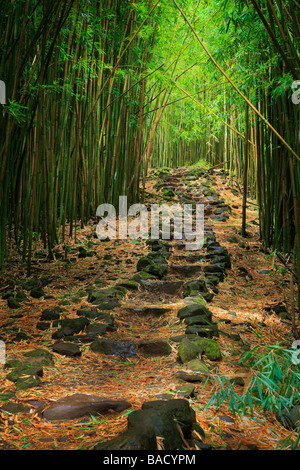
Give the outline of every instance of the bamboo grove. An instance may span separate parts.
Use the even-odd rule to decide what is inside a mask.
[[[9,239],[12,239],[30,268],[33,236],[41,236],[51,255],[52,248],[62,237],[74,235],[78,221],[82,224],[95,215],[96,207],[103,202],[117,203],[119,195],[126,194],[131,201],[137,201],[149,167],[180,166],[205,162],[207,166],[223,165],[244,191],[244,208],[249,196],[256,198],[259,206],[261,236],[265,249],[277,250],[293,263],[294,280],[299,279],[300,269],[299,241],[300,221],[300,106],[294,98],[300,76],[300,4],[298,0],[218,0],[211,2],[203,0],[146,0],[134,2],[127,0],[3,0],[0,7],[1,41],[0,79],[6,82],[8,102],[2,107],[0,132],[1,184],[0,244],[1,266],[5,265]]]
[[[244,194],[244,209],[249,197],[256,198],[259,206],[261,238],[266,252],[278,252],[282,262],[282,253],[293,266],[293,282],[298,282],[300,271],[300,249],[299,245],[300,217],[299,207],[300,195],[300,105],[292,98],[299,86],[300,70],[300,4],[296,1],[233,1],[207,2],[201,2],[201,13],[197,13],[191,4],[183,8],[174,0],[182,22],[177,33],[177,47],[169,40],[179,57],[176,84],[170,76],[169,88],[173,90],[162,124],[156,136],[153,165],[168,166],[206,162],[210,168],[220,164],[229,170],[230,178],[235,177]],[[242,232],[246,236],[246,228],[244,224]],[[186,49],[181,45],[186,43],[190,44]]]
[[[13,233],[18,247],[30,264],[33,233],[40,234],[50,253],[60,234],[64,235],[68,225],[68,235],[72,236],[78,219],[83,223],[96,213],[96,207],[103,202],[116,202],[119,195],[126,192],[133,200],[138,193],[139,171],[136,164],[142,152],[143,137],[142,112],[145,95],[145,75],[153,33],[150,20],[140,36],[136,34],[147,18],[148,6],[142,2],[136,7],[127,1],[105,0],[91,2],[87,0],[47,1],[1,1],[2,45],[1,77],[6,84],[9,101],[1,117],[1,265],[4,263],[6,235]]]

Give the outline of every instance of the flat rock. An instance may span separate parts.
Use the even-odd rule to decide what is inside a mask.
[[[59,319],[60,315],[60,311],[59,308],[56,308],[52,309],[44,309],[42,312],[40,319],[42,321],[51,321]]]
[[[21,403],[9,402],[11,403],[7,403],[1,406],[1,411],[3,411],[7,412],[11,414],[23,413],[25,412],[29,413],[31,409],[32,408],[28,405],[24,405]]]
[[[204,378],[205,378],[204,374],[198,373],[189,373],[185,371],[180,371],[176,374],[177,378],[178,378],[186,382],[195,383],[203,382]]]
[[[116,412],[121,412],[131,407],[129,402],[121,400],[113,400],[93,395],[77,394],[64,397],[46,407],[40,411],[41,416],[47,420],[64,420],[80,418],[87,415],[104,414],[109,412],[112,410]]]
[[[125,307],[129,310],[130,310],[135,313],[142,315],[147,315],[160,316],[162,315],[170,312],[170,308],[169,307],[159,306],[149,306],[147,307]]]
[[[140,342],[138,345],[138,353],[143,354],[147,356],[166,356],[172,353],[172,349],[168,341],[164,340],[153,340],[155,341],[150,341]]]
[[[137,348],[135,344],[131,342],[127,341],[119,341],[99,338],[94,341],[93,342],[90,347],[92,351],[102,354],[109,355],[113,355],[127,357],[131,357],[135,355]]]
[[[190,317],[201,315],[205,316],[210,322],[212,318],[212,312],[204,305],[198,304],[194,303],[196,304],[190,304],[180,309],[177,314],[180,319],[183,320]]]
[[[98,322],[97,322],[90,324],[86,329],[86,334],[89,335],[101,336],[105,334],[109,328],[106,324]]]
[[[74,344],[75,343],[61,342],[55,342],[53,346],[53,351],[59,354],[72,357],[77,357],[81,355],[81,351],[78,345]]]

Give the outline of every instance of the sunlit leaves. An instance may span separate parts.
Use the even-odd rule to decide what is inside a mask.
[[[292,351],[277,345],[263,347],[257,346],[243,355],[241,363],[250,363],[251,367],[251,376],[244,393],[238,394],[233,386],[227,378],[217,376],[214,383],[214,392],[206,407],[207,408],[212,405],[219,407],[225,401],[232,412],[242,415],[249,412],[253,414],[254,406],[261,408],[265,412],[277,413],[280,415],[285,411],[296,405],[300,404],[299,392],[300,380],[300,367],[292,364]]]

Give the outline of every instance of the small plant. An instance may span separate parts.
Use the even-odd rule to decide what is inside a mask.
[[[281,418],[283,411],[289,411],[293,406],[300,404],[299,388],[300,384],[300,365],[292,362],[294,351],[282,347],[278,345],[264,346],[263,354],[261,351],[261,346],[257,346],[243,355],[239,363],[250,363],[252,374],[241,395],[237,393],[229,380],[225,377],[216,377],[214,387],[219,388],[214,393],[206,406],[206,409],[212,405],[220,406],[225,400],[229,400],[229,406],[231,411],[235,414],[244,415],[248,410],[252,415],[254,406],[260,407],[264,412],[277,413]]]

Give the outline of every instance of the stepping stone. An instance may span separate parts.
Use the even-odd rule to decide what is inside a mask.
[[[196,265],[171,265],[170,267],[170,271],[173,273],[185,276],[192,276],[202,271],[202,266]]]
[[[116,287],[123,287],[129,290],[138,290],[139,286],[139,283],[135,281],[131,280],[126,280],[119,283],[118,283]]]
[[[152,251],[156,252],[161,251],[169,252],[171,248],[171,245],[165,241],[153,239],[153,240],[150,239],[146,241],[146,245],[151,246]]]
[[[195,420],[195,412],[189,405],[188,400],[182,399],[171,399],[169,400],[160,400],[142,403],[142,409],[136,410],[132,412],[128,415],[128,429],[138,429],[141,425],[154,430],[157,437],[163,438],[164,450],[184,450],[184,444],[176,423],[179,422],[183,434],[187,439],[190,437]]]
[[[77,334],[83,331],[88,324],[90,323],[88,319],[84,317],[79,317],[74,319],[68,318],[63,319],[59,320],[55,320],[53,323],[54,328],[55,327],[60,326],[63,330],[63,328],[68,327],[69,328],[71,332],[70,334]]]
[[[54,358],[53,356],[48,350],[40,348],[38,348],[26,352],[23,354],[27,357],[32,359],[32,363],[37,362],[44,366],[53,366],[54,364]]]
[[[42,312],[40,319],[42,321],[50,321],[57,320],[60,318],[60,314],[66,311],[62,308],[60,307],[56,307],[53,309],[44,309]]]
[[[219,273],[223,274],[225,270],[223,265],[219,263],[213,263],[204,267],[203,270],[205,274],[211,274],[215,275],[215,273]]]
[[[190,384],[188,385],[181,385],[183,386],[176,387],[175,391],[176,395],[181,397],[182,398],[191,398],[196,396],[195,391],[195,386]]]
[[[78,345],[72,343],[62,342],[56,342],[53,346],[53,351],[59,354],[72,357],[76,357],[81,356],[81,351]]]
[[[211,368],[202,360],[198,358],[194,359],[193,359],[185,364],[186,369],[189,371],[190,371],[203,374],[205,376],[210,375],[211,373]]]
[[[3,401],[8,401],[14,397],[15,396],[15,392],[13,391],[4,389],[0,391],[0,400]]]
[[[91,343],[96,340],[99,336],[100,335],[92,334],[81,334],[83,335],[79,335],[68,337],[68,341],[74,343],[80,343],[84,344],[87,343]]]
[[[126,309],[138,314],[143,315],[148,315],[159,316],[164,315],[170,312],[172,310],[168,307],[160,307],[150,306],[148,307],[140,307],[142,308],[134,307],[126,307]]]
[[[216,288],[217,285],[224,280],[223,274],[221,273],[214,273],[217,275],[214,275],[210,274],[206,276],[205,281],[208,286],[216,293],[218,293],[218,291]]]
[[[178,311],[177,316],[182,320],[183,320],[190,317],[201,315],[205,316],[211,323],[212,317],[212,313],[205,305],[195,304],[190,304],[184,307],[183,307]]]
[[[176,377],[187,382],[194,383],[196,383],[203,382],[204,378],[204,374],[196,373],[192,374],[185,371],[179,371],[176,375]]]
[[[32,408],[28,405],[24,405],[20,403],[9,402],[11,403],[7,403],[1,406],[1,411],[3,411],[7,412],[11,414],[24,413],[29,413],[31,409]]]
[[[48,322],[37,322],[36,326],[37,328],[38,329],[44,331],[48,330],[51,326],[52,325]]]
[[[217,361],[221,360],[221,353],[218,344],[212,339],[205,338],[201,338],[196,335],[189,335],[182,340],[179,346],[177,358],[179,362],[184,363],[188,362],[194,359],[198,358],[198,356],[204,354],[208,359],[213,361]]]
[[[91,335],[100,336],[104,335],[109,329],[109,326],[103,323],[96,322],[87,326],[86,330],[85,331],[87,335]]]
[[[101,300],[106,301],[110,299],[114,300],[118,299],[122,299],[126,294],[126,290],[124,287],[118,286],[120,287],[111,287],[99,289],[98,290],[94,289],[93,291],[89,293],[87,300],[89,302],[95,305],[95,301],[97,301]]]
[[[113,355],[125,357],[131,357],[135,355],[137,351],[137,347],[134,343],[127,341],[118,341],[107,339],[98,338],[90,345],[91,351],[106,355]]]
[[[15,386],[17,391],[40,386],[41,384],[40,380],[38,376],[30,375],[26,376],[28,377],[21,377],[15,382]]]
[[[164,340],[156,340],[152,341],[140,342],[138,345],[138,353],[141,354],[148,356],[166,356],[171,354],[172,350],[172,349],[168,341]]]
[[[208,253],[206,256],[207,259],[213,258],[215,256],[229,256],[229,254],[226,248],[221,246],[215,246],[211,247],[207,247],[208,251]]]
[[[199,325],[203,326],[206,325],[210,326],[212,325],[210,317],[202,314],[203,315],[197,315],[190,317],[185,318],[184,321],[187,326]]]
[[[197,279],[199,280],[194,280],[186,282],[183,287],[183,296],[186,297],[196,295],[200,293],[201,293],[201,295],[208,292],[206,284],[204,279]]]
[[[43,375],[43,369],[41,365],[27,365],[23,364],[16,368],[6,376],[6,379],[12,381],[12,382],[16,382],[21,378],[29,376],[42,377]]]
[[[198,294],[198,295],[189,296],[184,298],[184,304],[187,305],[195,304],[202,305],[206,305],[207,302],[206,301],[202,295]]]
[[[200,336],[198,337],[203,337],[212,339],[214,337],[219,337],[218,328],[217,324],[203,325],[196,324],[192,324],[187,327],[185,331],[185,334],[194,334]]]
[[[109,412],[112,410],[119,413],[131,407],[131,404],[123,400],[112,400],[98,396],[79,394],[75,394],[73,395],[64,397],[55,402],[50,404],[47,408],[40,410],[40,415],[47,420],[63,420],[74,419],[90,415],[104,414]]]
[[[149,254],[145,257],[140,258],[137,264],[137,272],[144,271],[157,277],[161,279],[167,272],[168,270],[168,265],[167,265],[165,257],[160,254],[160,252],[156,252]],[[155,255],[156,256],[151,256],[151,254]]]

